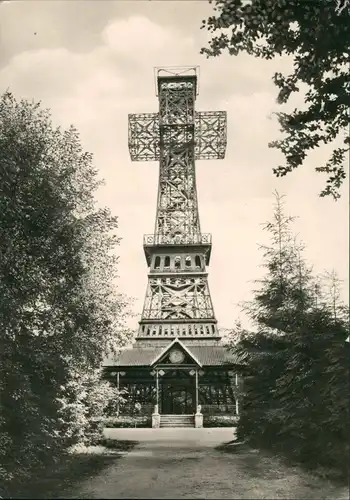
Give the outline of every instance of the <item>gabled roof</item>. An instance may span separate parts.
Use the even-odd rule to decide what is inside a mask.
[[[175,338],[174,340],[159,353],[158,353],[154,359],[151,363],[151,367],[152,366],[170,351],[175,344],[178,344],[198,366],[202,367],[202,365],[198,360],[196,356],[192,353],[190,349],[183,344],[179,339]]]
[[[118,366],[129,367],[150,367],[152,363],[160,354],[164,352],[164,347],[140,347],[136,345],[134,347],[124,350],[117,356],[111,356],[105,359],[104,364],[103,362],[104,367],[114,367]],[[190,350],[191,356],[196,358],[202,366],[242,365],[242,361],[236,355],[231,352],[223,345],[210,346],[206,345],[202,345],[198,346],[186,346],[186,348]]]

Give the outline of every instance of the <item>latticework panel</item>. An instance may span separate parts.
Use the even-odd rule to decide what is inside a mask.
[[[189,120],[186,124],[176,123],[165,125],[163,120],[162,127],[162,139],[160,131],[160,119],[158,113],[138,114],[129,114],[129,148],[132,161],[156,161],[160,159],[160,146],[162,141],[163,153],[167,154],[170,146],[189,144],[192,142],[194,146],[194,160],[217,159],[224,159],[227,139],[226,126],[226,112],[222,111],[215,112],[194,112],[195,119],[193,128],[193,121]],[[185,115],[187,120],[189,115]]]
[[[236,400],[235,387],[228,383],[224,384],[216,384],[212,383],[207,385],[200,384],[199,389],[199,398],[200,404],[207,405],[235,405]]]
[[[144,246],[163,245],[170,245],[174,244],[179,245],[212,245],[212,235],[209,233],[200,233],[202,234],[195,233],[187,235],[177,235],[173,238],[171,238],[167,235],[162,233],[157,233],[153,234],[145,234],[143,240]]]
[[[200,234],[200,228],[198,212],[193,155],[193,149],[185,147],[166,156],[161,158],[160,169],[158,199],[157,213],[155,233],[160,235],[172,241],[178,237],[182,237]]]
[[[195,91],[193,82],[172,82],[174,83],[163,82],[160,87],[159,100],[159,105],[160,125],[184,125],[193,124],[194,120],[194,111]]]
[[[217,111],[215,112],[203,112],[195,113],[195,158],[199,160],[212,159],[223,159],[225,155],[227,140],[227,117],[225,111]]]
[[[128,139],[129,148],[131,159],[134,161],[154,161],[158,160],[160,156],[159,127],[159,117],[158,113],[149,113],[145,114],[129,114],[128,120],[129,124]]]
[[[166,277],[149,278],[142,319],[175,320],[214,319],[214,313],[209,291],[208,283],[206,277],[184,277],[164,278]]]
[[[217,337],[218,335],[217,325],[213,322],[197,323],[188,322],[184,323],[164,324],[156,322],[154,323],[141,324],[138,333],[138,337],[159,338],[159,337],[172,339],[176,337],[187,338],[198,338],[203,339],[210,337]]]

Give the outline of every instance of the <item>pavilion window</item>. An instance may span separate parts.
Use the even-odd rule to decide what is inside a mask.
[[[166,256],[164,260],[164,268],[170,268],[170,256]]]
[[[190,268],[192,264],[192,260],[190,256],[186,256],[185,263],[186,268]]]
[[[195,265],[197,269],[199,268],[200,270],[201,266],[201,261],[200,256],[197,255],[195,258]]]
[[[181,267],[181,258],[178,256],[176,256],[174,260],[174,265],[175,269],[180,269]]]
[[[160,267],[160,257],[158,256],[156,256],[155,261],[155,269],[159,269]]]

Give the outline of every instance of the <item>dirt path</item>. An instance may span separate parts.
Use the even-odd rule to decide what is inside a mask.
[[[245,448],[239,450],[235,453],[226,453],[217,449],[221,444],[233,440],[233,429],[106,429],[106,437],[123,440],[132,440],[140,442],[133,450],[102,472],[99,476],[84,482],[76,493],[67,498],[150,499],[183,499],[187,498],[216,499],[328,499],[349,499],[348,488],[340,488],[326,481],[311,476],[297,468],[288,467],[279,460],[257,451]]]

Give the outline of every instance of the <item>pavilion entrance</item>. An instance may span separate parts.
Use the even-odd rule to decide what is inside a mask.
[[[161,380],[160,387],[160,413],[165,414],[182,415],[189,414],[193,415],[196,411],[196,377],[190,374],[189,370],[179,369],[166,371]]]

